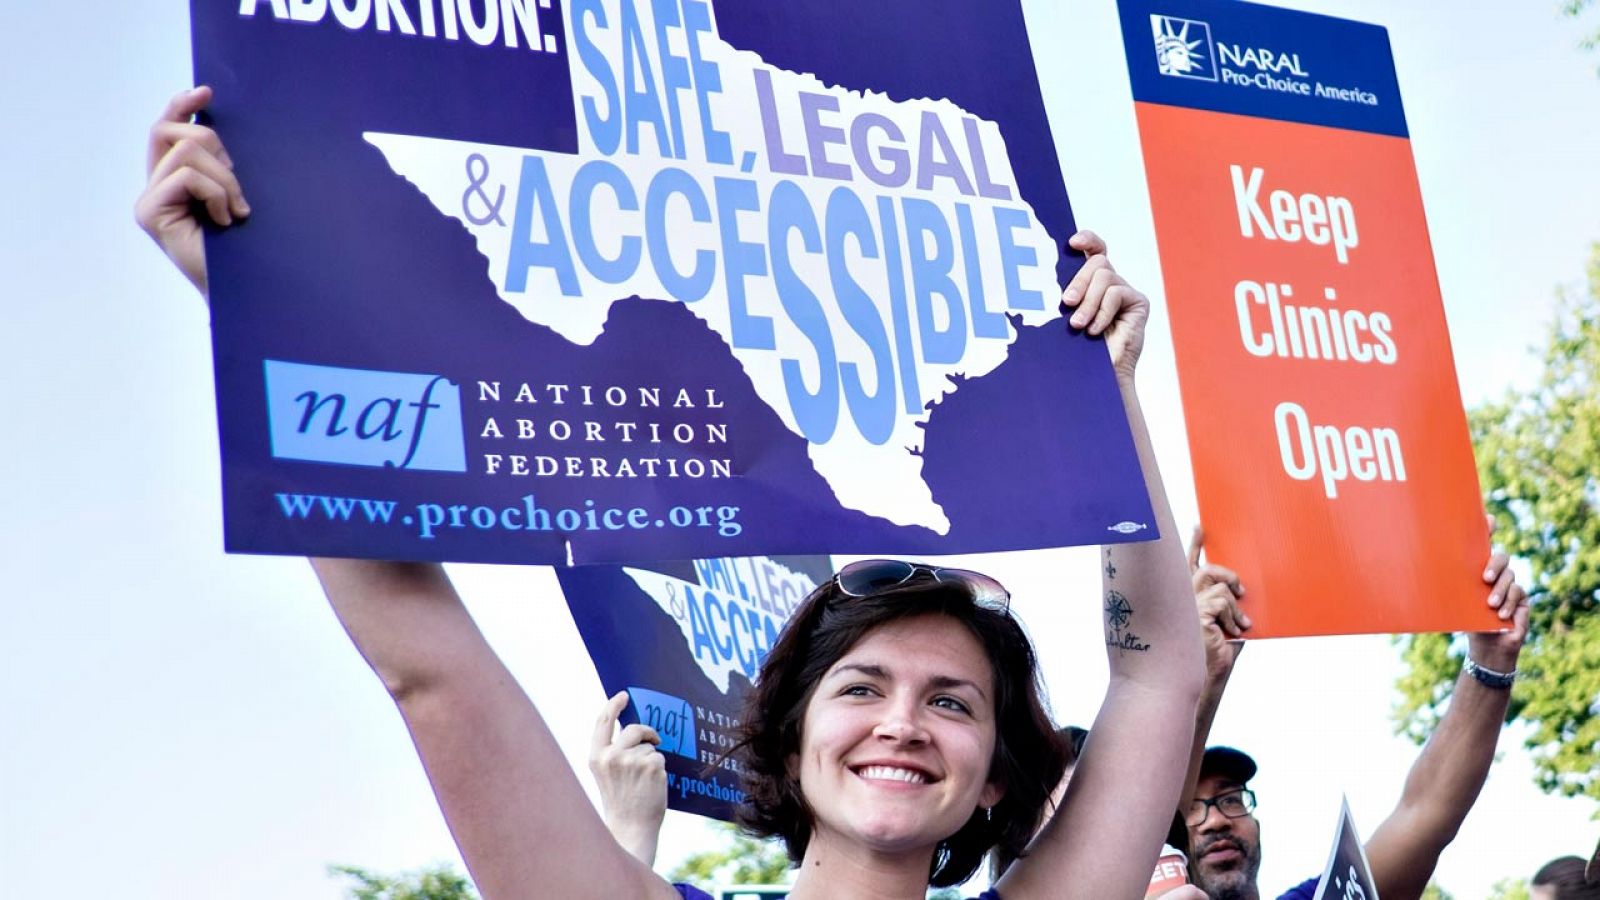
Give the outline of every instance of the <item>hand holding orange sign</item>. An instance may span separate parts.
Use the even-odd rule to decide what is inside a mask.
[[[1188,550],[1194,592],[1201,625],[1208,675],[1215,679],[1229,673],[1243,647],[1244,632],[1253,625],[1253,619],[1238,606],[1246,593],[1236,571],[1210,562],[1201,564],[1201,556],[1204,550],[1205,534],[1203,527],[1196,525]]]
[[[1528,634],[1528,600],[1526,590],[1515,581],[1515,575],[1509,567],[1509,557],[1501,550],[1492,554],[1483,574],[1483,581],[1493,586],[1486,604],[1494,610],[1504,630],[1477,632],[1469,635],[1469,658],[1493,671],[1507,673],[1515,670],[1521,648]]]

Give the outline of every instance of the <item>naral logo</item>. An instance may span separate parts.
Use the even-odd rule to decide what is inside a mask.
[[[456,472],[466,471],[459,387],[442,376],[342,368],[264,360],[272,456],[279,458],[362,466]]]
[[[639,722],[653,728],[660,737],[659,751],[697,760],[697,744],[693,709],[687,701],[671,695],[631,685],[627,690]]]
[[[1159,72],[1164,75],[1210,81],[1218,81],[1217,70],[1209,26],[1206,22],[1153,14],[1151,20]]]

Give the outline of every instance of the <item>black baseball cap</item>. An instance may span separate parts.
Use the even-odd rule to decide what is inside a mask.
[[[1211,774],[1218,774],[1241,786],[1245,786],[1258,770],[1256,762],[1247,754],[1234,748],[1225,746],[1213,746],[1205,749],[1200,770],[1201,777]]]

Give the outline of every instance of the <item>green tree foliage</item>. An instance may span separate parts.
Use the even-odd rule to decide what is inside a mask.
[[[1561,0],[1561,11],[1565,14],[1572,17],[1581,17],[1587,8],[1593,4],[1593,0]],[[1579,43],[1584,49],[1593,50],[1600,48],[1600,26],[1591,26],[1592,30],[1588,31]]]
[[[1487,900],[1530,900],[1528,883],[1523,879],[1510,878],[1497,881],[1491,888]]]
[[[1600,800],[1600,244],[1596,244],[1591,258],[1586,292],[1562,291],[1556,320],[1542,349],[1542,372],[1536,387],[1471,410],[1469,420],[1487,505],[1494,518],[1496,541],[1531,566],[1530,619],[1532,635],[1518,666],[1525,676],[1517,683],[1507,715],[1532,727],[1526,746],[1532,751],[1538,784],[1543,791]],[[1403,698],[1394,711],[1399,731],[1420,742],[1434,729],[1458,671],[1465,644],[1446,635],[1419,635],[1399,639],[1409,671],[1397,684]]]
[[[670,881],[695,883],[703,886],[733,884],[783,884],[789,882],[791,873],[788,856],[780,842],[759,839],[743,834],[733,825],[724,823],[717,826],[722,836],[721,846],[691,854],[667,875]]]
[[[439,864],[431,867],[395,875],[381,875],[360,867],[345,865],[329,866],[329,876],[343,876],[352,880],[348,895],[351,900],[479,900],[479,896],[468,878],[458,873],[448,864]]]
[[[1454,900],[1453,895],[1441,888],[1436,882],[1430,881],[1423,890],[1420,900]]]

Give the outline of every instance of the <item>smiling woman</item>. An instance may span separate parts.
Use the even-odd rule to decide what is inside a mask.
[[[998,845],[1013,854],[1023,851],[1067,760],[1041,702],[1032,643],[1004,607],[974,601],[975,584],[959,578],[941,581],[926,568],[886,590],[856,598],[842,591],[839,577],[819,588],[803,605],[769,655],[746,708],[741,759],[746,770],[743,824],[759,834],[783,837],[791,856],[808,871],[840,856],[842,846],[871,849],[890,859],[912,849],[911,863],[932,886],[959,884],[971,876],[989,849]],[[877,561],[847,567],[841,579],[858,566],[907,564]]]

